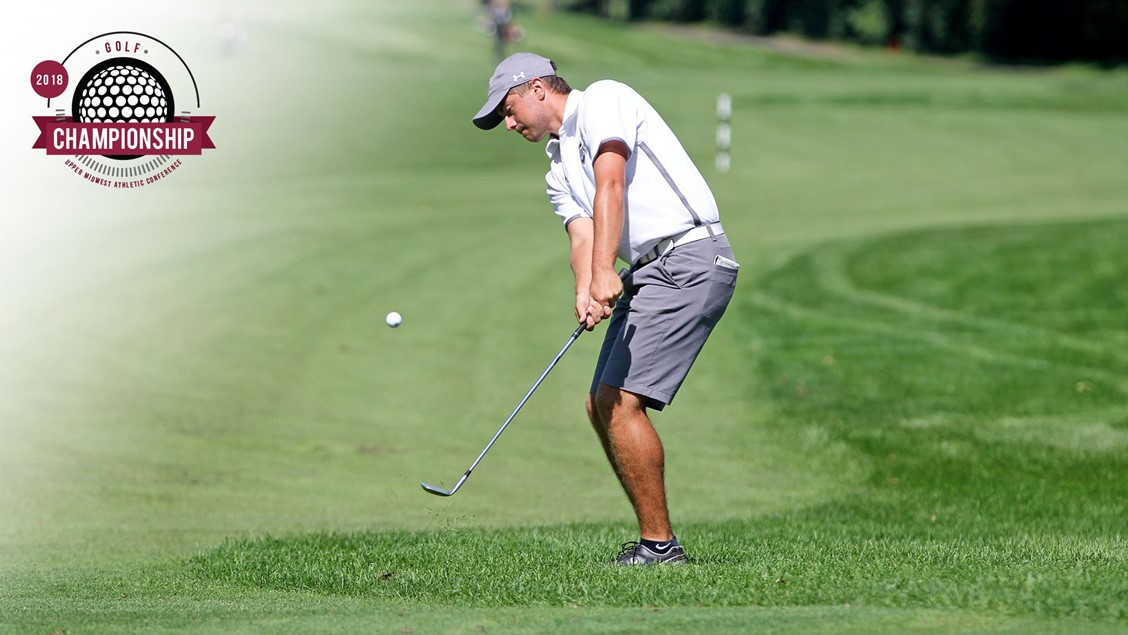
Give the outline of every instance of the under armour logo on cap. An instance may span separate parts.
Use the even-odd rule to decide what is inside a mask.
[[[513,81],[520,81],[526,78],[526,72],[521,72],[521,73],[514,75],[513,76]]]

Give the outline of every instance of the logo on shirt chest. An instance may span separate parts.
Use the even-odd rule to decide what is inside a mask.
[[[581,142],[579,145],[579,155],[581,164],[586,164],[587,154],[588,156],[588,151],[585,145]]]

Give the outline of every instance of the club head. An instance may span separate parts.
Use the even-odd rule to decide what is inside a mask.
[[[436,487],[426,483],[421,483],[421,487],[427,492],[439,496],[445,496],[443,497],[451,496],[454,492],[454,490],[448,491]]]

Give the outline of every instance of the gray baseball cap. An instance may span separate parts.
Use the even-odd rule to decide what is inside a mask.
[[[497,126],[504,118],[496,112],[511,89],[539,77],[556,76],[550,59],[528,52],[519,52],[511,55],[503,60],[497,67],[489,82],[486,102],[472,121],[475,125],[485,131]]]

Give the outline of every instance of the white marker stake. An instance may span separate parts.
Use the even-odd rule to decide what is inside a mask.
[[[732,101],[731,96],[725,93],[719,95],[717,103],[717,115],[719,120],[727,121],[731,118],[732,108]]]
[[[717,153],[716,158],[716,167],[719,172],[727,172],[731,166],[729,151],[731,147],[731,127],[729,122],[732,111],[732,100],[730,95],[723,93],[718,96],[717,103],[717,116],[718,120],[716,136]]]

